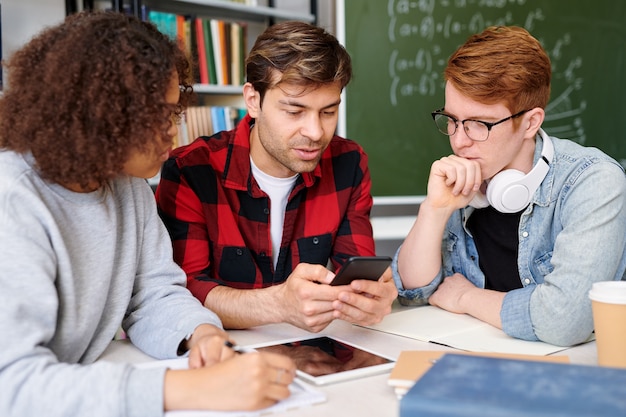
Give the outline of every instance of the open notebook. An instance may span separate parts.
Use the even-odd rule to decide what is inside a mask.
[[[326,401],[326,395],[322,392],[317,390],[298,380],[295,380],[290,386],[291,395],[287,398],[267,408],[253,411],[212,411],[198,410],[170,411],[165,413],[165,417],[255,417],[302,407]],[[186,369],[188,366],[188,358],[156,361],[137,364],[138,367],[166,367],[172,369]]]
[[[523,340],[510,337],[501,330],[466,314],[457,314],[429,305],[430,306],[411,307],[403,308],[386,316],[380,323],[370,326],[364,326],[371,329],[402,336],[426,342],[432,342],[472,352],[496,352],[514,354],[548,355],[566,349],[566,347],[552,345],[544,342]]]

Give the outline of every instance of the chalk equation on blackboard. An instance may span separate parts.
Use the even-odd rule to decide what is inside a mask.
[[[392,46],[389,52],[388,64],[389,86],[389,101],[392,107],[403,106],[403,102],[416,96],[429,97],[443,97],[444,84],[442,74],[451,50],[445,50],[441,45],[442,41],[456,40],[459,46],[469,36],[493,25],[519,25],[532,32],[536,25],[546,20],[545,12],[539,7],[529,11],[523,7],[527,0],[388,0],[388,40]],[[543,39],[537,35],[551,59],[553,67],[553,80],[559,80],[558,86],[566,86],[555,92],[554,82],[551,102],[546,109],[546,125],[549,133],[585,144],[586,136],[581,116],[587,107],[586,102],[576,94],[583,86],[584,80],[576,74],[583,64],[583,57],[576,55],[570,58],[572,46],[570,34],[566,33],[557,39]],[[462,11],[469,6],[479,6],[479,11],[468,16]]]

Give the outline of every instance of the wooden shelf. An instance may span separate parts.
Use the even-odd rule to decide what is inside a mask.
[[[288,11],[272,7],[262,6],[250,6],[243,4],[221,0],[144,0],[145,5],[152,8],[167,12],[194,14],[200,16],[210,16],[218,18],[232,19],[265,22],[268,18],[272,18],[284,20],[296,20],[308,22],[315,22],[315,17],[313,14]]]
[[[240,94],[243,92],[243,87],[239,85],[224,85],[202,84],[194,84],[193,86],[194,92],[201,94],[214,94],[218,95],[225,94],[223,95]]]

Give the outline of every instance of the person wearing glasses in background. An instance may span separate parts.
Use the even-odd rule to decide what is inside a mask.
[[[429,176],[426,197],[406,239],[395,255],[392,268],[401,303],[407,305],[431,304],[452,312],[468,314],[501,329],[512,337],[533,341],[538,340],[561,346],[570,346],[586,341],[593,331],[591,304],[587,294],[594,281],[624,279],[626,264],[626,180],[622,166],[596,148],[585,148],[571,141],[549,137],[541,128],[550,94],[551,63],[540,43],[520,27],[491,27],[472,36],[450,57],[445,72],[445,107],[432,113],[437,128],[449,138],[453,154],[433,162]]]

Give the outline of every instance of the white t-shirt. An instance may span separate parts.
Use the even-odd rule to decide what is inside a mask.
[[[250,157],[252,173],[260,188],[270,197],[270,224],[272,247],[272,258],[274,267],[276,267],[282,240],[284,219],[288,198],[299,174],[286,178],[280,178],[271,176],[263,172],[256,166]]]

